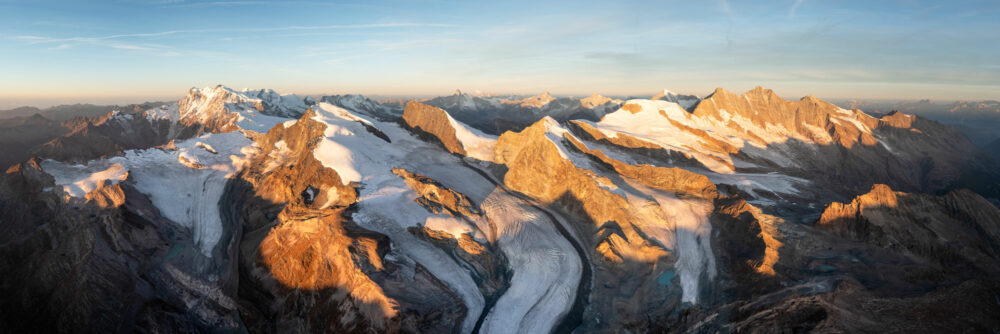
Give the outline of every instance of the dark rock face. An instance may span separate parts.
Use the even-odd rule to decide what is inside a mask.
[[[67,126],[50,120],[38,114],[26,117],[18,117],[0,120],[0,147],[4,148],[0,158],[0,169],[5,169],[19,162],[27,160],[31,156],[30,152],[32,148],[49,141],[70,131]]]
[[[859,196],[849,204],[831,203],[815,225],[838,236],[863,242],[874,246],[907,253],[926,258],[946,268],[962,273],[980,271],[987,276],[996,277],[1000,270],[1000,211],[979,195],[967,190],[953,191],[941,196],[895,192],[885,185],[876,185],[869,193]]]
[[[33,161],[11,167],[0,179],[0,211],[5,219],[0,250],[0,266],[7,275],[3,275],[0,288],[5,296],[0,303],[3,313],[0,321],[5,329],[17,332],[74,332],[86,329],[98,332],[109,332],[134,329],[154,332],[199,331],[209,329],[234,329],[239,326],[233,312],[235,305],[227,304],[225,296],[209,294],[212,284],[205,284],[204,277],[214,275],[224,282],[231,278],[195,250],[189,233],[163,218],[145,196],[134,189],[130,180],[103,189],[104,196],[82,203],[68,204],[62,201],[61,189],[53,190],[53,180]]]

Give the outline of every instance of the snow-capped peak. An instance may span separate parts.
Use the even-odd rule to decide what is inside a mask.
[[[585,98],[580,99],[580,104],[584,107],[590,109],[612,102],[621,103],[621,100],[615,100],[595,93]]]
[[[283,95],[271,89],[249,90],[238,91],[219,85],[212,87],[207,87],[200,89],[192,88],[186,97],[178,101],[179,111],[179,119],[184,125],[200,124],[209,131],[216,132],[232,131],[238,128],[260,132],[266,132],[274,125],[291,119],[300,117],[308,108],[307,100],[296,95],[292,94]]]
[[[664,89],[649,99],[654,100],[663,100],[679,104],[682,108],[689,109],[698,103],[701,99],[696,96],[690,95],[680,95],[673,92],[667,89]]]

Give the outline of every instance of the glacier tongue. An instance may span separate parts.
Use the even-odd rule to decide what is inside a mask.
[[[324,165],[337,171],[346,183],[352,181],[361,183],[357,212],[353,217],[359,225],[387,235],[393,240],[393,252],[409,257],[424,267],[460,295],[469,310],[460,328],[463,333],[472,332],[483,312],[488,312],[479,330],[485,333],[549,332],[571,308],[584,265],[574,255],[572,245],[559,234],[545,215],[504,191],[448,153],[433,145],[416,138],[397,124],[366,119],[329,103],[319,103],[314,110],[317,114],[314,119],[327,125],[322,141],[313,154]],[[404,181],[391,171],[397,166],[432,178],[480,203],[486,221],[476,221],[469,229],[478,231],[474,237],[495,240],[509,260],[513,276],[508,289],[490,310],[484,310],[486,303],[470,273],[441,250],[415,237],[405,229],[420,224],[432,226],[447,218],[429,212],[414,201],[417,195]],[[462,135],[468,142],[492,146],[492,137],[470,130]],[[365,125],[376,127],[392,140],[391,144],[366,132]],[[448,229],[463,230],[461,226],[450,225]],[[492,235],[491,225],[496,227],[496,235]]]

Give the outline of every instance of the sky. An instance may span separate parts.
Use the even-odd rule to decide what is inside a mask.
[[[738,93],[762,85],[790,99],[812,94],[822,98],[976,100],[1000,97],[1000,1],[839,1],[799,0],[759,1],[714,0],[700,1],[267,1],[113,0],[102,1],[0,0],[0,107],[80,102],[125,103],[179,98],[190,88],[222,84],[233,88],[270,88],[282,92],[314,95],[352,93],[388,96],[430,96],[450,94],[457,89],[505,94],[533,94],[545,91],[558,95],[646,96],[664,89],[703,96],[719,86]]]

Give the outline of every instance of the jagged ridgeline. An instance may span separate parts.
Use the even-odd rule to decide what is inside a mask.
[[[378,102],[359,95],[303,97],[266,90],[237,91],[220,86],[192,90],[177,103],[120,109],[98,117],[58,122],[39,116],[5,122],[9,137],[20,142],[0,180],[0,294],[0,326],[14,332],[417,332],[421,333],[762,332],[947,332],[959,327],[983,332],[1000,327],[1000,220],[997,162],[951,127],[900,112],[874,117],[859,109],[847,110],[812,96],[789,101],[762,87],[739,95],[720,89],[703,98],[663,91],[648,99],[617,100],[605,97],[486,97],[461,93],[425,100]]]

